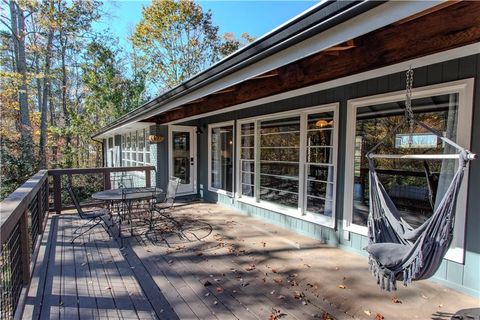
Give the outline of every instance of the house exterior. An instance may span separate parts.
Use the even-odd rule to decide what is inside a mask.
[[[416,117],[475,153],[480,151],[480,2],[411,1],[365,2],[323,1],[175,88],[111,123],[92,138],[103,141],[105,166],[132,166],[148,164],[156,166],[156,185],[165,186],[170,176],[181,178],[180,194],[194,196],[228,206],[278,225],[359,254],[368,243],[366,223],[368,212],[368,168],[364,155],[396,124],[403,121],[406,80],[405,72],[411,66],[414,71],[412,105]],[[480,296],[480,219],[479,206],[480,161],[471,161],[458,198],[454,240],[434,280],[471,295]],[[414,161],[382,160],[377,163],[377,171],[389,195],[410,224],[417,226],[432,214],[442,197],[454,171],[455,161]],[[407,127],[398,132],[377,152],[390,153],[452,153],[437,138],[420,129]]]

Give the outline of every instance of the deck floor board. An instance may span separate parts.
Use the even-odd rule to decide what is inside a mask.
[[[401,304],[392,304],[392,294],[381,292],[368,272],[366,259],[281,228],[217,205],[200,202],[178,206],[172,216],[178,224],[173,232],[170,219],[160,220],[154,230],[148,231],[145,226],[135,229],[135,236],[118,241],[98,226],[71,243],[74,229],[84,223],[73,211],[66,211],[59,215],[50,215],[44,231],[32,280],[25,303],[23,318],[32,319],[236,319],[318,319],[327,318],[349,319],[353,318],[366,319],[377,312],[390,319],[411,315],[420,318],[428,318],[438,313],[436,306],[442,305],[442,312],[453,313],[472,304],[474,299],[427,281],[416,284],[416,288],[399,288],[395,295]]]

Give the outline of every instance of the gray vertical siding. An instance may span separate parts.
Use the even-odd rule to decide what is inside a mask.
[[[150,144],[151,159],[151,163],[156,167],[155,186],[163,187],[167,184],[168,180],[168,126],[162,125],[156,125],[150,127],[150,134],[165,137],[164,141],[160,143]]]
[[[216,202],[233,207],[250,215],[256,216],[275,224],[298,232],[307,235],[324,242],[340,246],[348,250],[363,254],[362,248],[367,245],[367,238],[354,233],[347,233],[347,240],[342,229],[342,225],[344,206],[343,196],[345,188],[345,153],[347,100],[362,97],[401,90],[405,89],[405,74],[401,72],[381,77],[266,104],[191,121],[183,125],[196,125],[202,130],[198,135],[198,171],[199,195],[206,200]],[[208,134],[206,128],[208,124],[238,119],[336,102],[340,103],[339,117],[340,121],[339,126],[338,162],[337,181],[337,200],[336,204],[337,222],[335,230],[298,219],[273,212],[239,202],[234,202],[229,197],[210,192],[207,188],[208,183],[207,166]],[[469,178],[469,191],[467,207],[466,240],[465,263],[461,264],[445,260],[434,278],[465,293],[480,296],[480,236],[478,232],[480,224],[480,197],[476,196],[480,187],[480,161],[471,162]],[[415,69],[414,86],[418,87],[475,77],[477,82],[480,78],[480,54],[435,64]],[[474,96],[472,142],[471,148],[473,152],[480,153],[480,86],[475,82]]]

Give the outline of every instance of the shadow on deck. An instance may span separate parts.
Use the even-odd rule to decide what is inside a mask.
[[[388,319],[425,318],[450,319],[458,310],[478,307],[478,300],[447,289],[429,281],[424,281],[409,288],[401,288],[393,294],[380,291],[368,271],[366,258],[324,245],[319,242],[216,205],[204,203],[197,203],[178,207],[175,212],[176,216],[189,226],[181,236],[171,230],[168,224],[159,224],[156,233],[145,233],[138,230],[139,235],[126,239],[122,248],[99,227],[71,244],[72,232],[82,222],[73,214],[52,215],[47,223],[24,311],[23,318],[42,319],[64,318],[69,319],[99,318],[122,319],[285,319],[374,318],[379,314]]]

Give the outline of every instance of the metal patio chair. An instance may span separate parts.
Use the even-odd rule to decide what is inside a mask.
[[[170,177],[167,187],[166,193],[160,194],[155,196],[152,202],[152,211],[156,211],[161,215],[167,218],[172,218],[170,214],[173,209],[178,188],[181,179],[174,177]]]
[[[74,230],[73,234],[77,234],[71,241],[72,244],[79,237],[85,234],[98,225],[102,226],[109,236],[111,238],[110,226],[105,219],[110,219],[110,213],[108,209],[98,208],[97,210],[85,211],[81,207],[78,198],[75,192],[70,184],[67,184],[66,189],[69,194],[76,209],[79,215],[82,220],[87,220],[85,223],[78,227]],[[85,227],[86,229],[79,233],[78,232]]]

